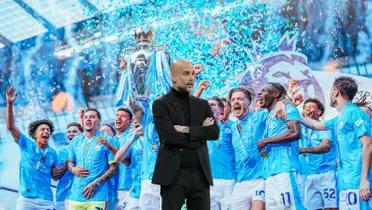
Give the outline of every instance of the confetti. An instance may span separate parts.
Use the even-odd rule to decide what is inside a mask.
[[[118,0],[112,0],[104,7],[108,12],[63,29],[63,39],[49,32],[41,36],[14,44],[10,49],[0,47],[0,86],[3,90],[10,85],[14,85],[25,92],[24,100],[18,100],[19,104],[39,104],[43,101],[49,103],[55,94],[62,91],[69,93],[81,104],[85,103],[85,96],[106,95],[114,95],[120,77],[119,60],[124,50],[135,46],[133,31],[141,27],[145,30],[151,29],[155,35],[155,45],[166,45],[166,50],[170,53],[171,59],[184,58],[190,60],[195,64],[200,64],[203,68],[197,79],[197,84],[202,80],[210,81],[210,88],[205,91],[203,97],[216,95],[225,97],[229,88],[239,85],[239,76],[244,74],[255,59],[264,57],[277,50],[280,39],[284,34],[298,37],[299,51],[307,56],[310,62],[324,62],[344,56],[357,57],[357,62],[366,62],[370,57],[370,48],[362,46],[369,46],[371,38],[365,31],[372,31],[372,4],[369,0],[364,8],[359,1],[319,1],[317,6],[312,6],[312,1],[301,1],[297,5],[290,1],[275,1],[275,3],[261,3],[261,1],[228,0],[224,1],[207,1],[203,0],[189,1],[164,0],[148,1],[118,8]],[[65,58],[59,61],[54,54],[64,46],[71,50],[65,52]],[[96,15],[96,11],[85,8],[84,11],[89,15]],[[0,93],[0,106],[5,104],[4,93]],[[353,14],[348,14],[349,8],[356,8]],[[84,85],[90,86],[84,90]]]

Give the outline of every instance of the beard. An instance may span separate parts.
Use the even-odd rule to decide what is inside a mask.
[[[265,101],[264,101],[262,106],[261,107],[261,108],[265,108],[268,109],[273,105],[274,101],[274,99],[270,98],[269,99],[265,99]]]
[[[337,100],[332,97],[330,99],[330,106],[332,107],[336,107],[337,103]]]

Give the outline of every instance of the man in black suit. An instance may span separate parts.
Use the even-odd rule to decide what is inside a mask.
[[[193,88],[195,77],[195,73],[192,63],[182,59],[175,62],[171,65],[171,73],[173,84],[171,91],[154,102],[153,107],[153,111],[155,126],[160,138],[161,143],[152,182],[161,185],[162,210],[180,210],[186,198],[186,205],[188,210],[201,210],[210,209],[210,201],[209,186],[213,184],[211,173],[206,140],[214,140],[218,139],[219,133],[219,129],[213,117],[213,114],[207,101],[194,97],[190,94]]]

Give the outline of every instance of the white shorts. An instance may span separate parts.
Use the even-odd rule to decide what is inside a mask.
[[[252,202],[256,201],[260,201],[265,202],[265,180],[263,179],[256,179],[258,180],[254,180],[239,182],[235,183],[235,185],[233,189],[231,203],[231,209],[234,210],[238,210],[242,209],[243,210],[250,209]]]
[[[53,201],[49,201],[41,199],[27,198],[24,197],[20,195],[17,200],[16,209],[17,210],[52,210],[54,209],[54,205]]]
[[[334,171],[330,171],[323,173],[319,174],[305,175],[300,175],[303,177],[298,184],[300,190],[304,191],[300,193],[303,203],[306,208],[311,210],[313,209],[336,208],[338,207],[337,203],[337,199],[336,178]]]
[[[339,200],[340,200],[339,205],[339,210],[371,210],[372,208],[372,198],[371,198],[367,201],[362,200],[359,195],[359,189],[354,189],[356,190],[346,190],[340,191]]]
[[[291,209],[296,210],[300,210],[305,209],[302,204],[299,190],[296,182],[296,178],[294,173],[281,173],[276,175],[268,177],[266,180],[265,190],[266,206],[266,210],[287,210]]]
[[[153,210],[160,210],[161,208],[161,202],[160,189],[160,185],[156,185],[151,183],[151,180],[143,180],[141,184],[141,190],[139,203],[140,207],[140,209]]]
[[[128,204],[126,209],[129,210],[140,210],[139,201],[140,200],[135,198],[129,197],[128,200]]]
[[[123,210],[127,209],[129,196],[129,192],[128,191],[118,190],[118,199],[117,208],[115,209],[119,210]]]
[[[233,189],[235,181],[234,180],[214,179],[213,182],[214,185],[210,188],[210,196],[211,210],[223,210],[231,208],[229,206],[231,202],[232,194]]]
[[[68,208],[68,200],[64,200],[66,201],[56,201],[55,205],[55,209],[58,210],[67,210]]]

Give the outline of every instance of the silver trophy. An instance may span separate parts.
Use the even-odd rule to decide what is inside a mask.
[[[135,31],[134,35],[136,43],[136,47],[134,48],[124,50],[124,54],[121,61],[120,66],[122,73],[116,93],[116,106],[129,105],[129,102],[138,101],[138,98],[144,98],[152,100],[157,96],[165,94],[171,86],[170,71],[170,58],[169,53],[165,51],[165,46],[161,45],[154,45],[154,35],[151,30],[147,32],[141,29]]]

